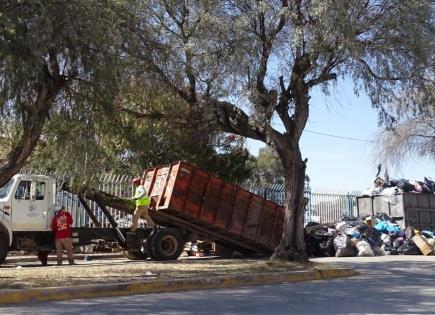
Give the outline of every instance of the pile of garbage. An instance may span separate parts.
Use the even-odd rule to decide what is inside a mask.
[[[385,179],[377,175],[371,187],[363,191],[362,194],[364,196],[387,195],[392,195],[403,192],[426,193],[435,193],[435,181],[428,177],[424,177],[424,181],[402,179],[394,180]]]
[[[375,216],[368,216],[359,218],[344,216],[340,222],[328,225],[316,223],[308,223],[305,229],[305,238],[307,250],[309,257],[330,257],[373,256],[396,255],[426,255],[435,254],[435,236],[433,231],[419,231],[409,226],[405,229],[401,229],[388,214],[382,213]]]

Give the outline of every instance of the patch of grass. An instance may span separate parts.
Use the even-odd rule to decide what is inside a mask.
[[[266,259],[193,259],[162,262],[150,261],[140,261],[108,260],[103,262],[82,264],[71,266],[23,267],[19,269],[5,268],[0,269],[0,288],[14,288],[70,286],[90,284],[114,283],[154,279],[169,279],[195,277],[204,277],[271,272],[306,270],[314,269],[317,265],[310,263],[306,264],[278,261],[270,261]]]

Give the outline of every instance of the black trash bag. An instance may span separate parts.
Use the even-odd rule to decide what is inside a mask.
[[[412,185],[409,181],[404,179],[400,179],[397,184],[397,187],[401,189],[404,192],[410,192],[414,190],[415,189],[414,185]]]
[[[352,221],[348,221],[347,223],[349,227],[358,227],[358,228],[364,225],[363,220],[362,222],[359,218],[358,220]]]
[[[397,186],[399,182],[399,180],[392,179],[389,181],[390,187],[397,187]]]
[[[401,248],[402,253],[405,255],[422,255],[422,253],[415,243],[412,240],[408,239],[407,238]]]
[[[351,243],[350,239],[347,235],[343,233],[339,233],[334,239],[333,243],[334,243],[335,252],[335,256],[338,257],[348,257],[355,256],[356,254],[356,250],[352,243]]]
[[[384,212],[382,213],[377,213],[376,217],[382,221],[389,221],[395,224],[394,219]]]
[[[305,237],[306,246],[308,257],[324,257],[324,252],[320,247],[319,245],[322,240],[322,237],[310,234],[307,234]]]
[[[320,223],[316,222],[308,222],[306,225],[306,227],[317,226],[315,225],[320,225]]]
[[[392,243],[393,247],[396,249],[400,248],[404,243],[404,239],[403,237],[399,237],[395,239],[394,239]]]
[[[427,188],[432,192],[435,192],[435,180],[434,182],[431,178],[425,177],[424,178],[424,183]]]
[[[433,234],[428,231],[422,231],[421,234],[422,235],[426,237],[427,238],[434,238],[433,235]]]
[[[323,239],[319,244],[320,248],[322,251],[322,255],[325,257],[334,257],[335,255],[334,240],[335,236],[330,236],[328,237]]]
[[[385,245],[384,250],[390,254],[388,255],[398,255],[399,253],[397,249],[392,246],[388,245]]]
[[[309,234],[316,234],[319,232],[324,233],[328,232],[328,228],[324,225],[314,222],[309,222],[305,227],[305,232]]]
[[[343,215],[341,219],[341,221],[346,222],[353,221],[357,221],[360,220],[356,217],[347,215]]]
[[[382,233],[373,227],[368,225],[364,225],[359,228],[359,230],[361,234],[360,239],[365,240],[373,247],[379,247],[383,245],[383,242],[380,236],[381,236]]]

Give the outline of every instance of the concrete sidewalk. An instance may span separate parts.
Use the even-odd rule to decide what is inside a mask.
[[[90,298],[122,296],[166,292],[174,292],[178,291],[233,287],[278,283],[284,283],[317,280],[326,280],[353,276],[358,273],[353,269],[341,268],[336,268],[332,269],[320,269],[305,271],[279,272],[275,272],[238,275],[187,278],[183,279],[171,279],[153,280],[137,282],[91,285],[84,285],[72,287],[67,287],[24,289],[10,289],[0,290],[0,305],[22,303]]]

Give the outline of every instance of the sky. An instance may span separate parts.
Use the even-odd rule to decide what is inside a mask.
[[[353,92],[353,86],[348,82],[340,82],[331,95],[327,97],[319,91],[314,91],[311,95],[310,117],[301,140],[301,150],[303,158],[308,158],[307,173],[311,180],[312,189],[343,192],[364,190],[369,187],[372,183],[377,171],[377,165],[382,162],[382,158],[374,155],[374,143],[365,141],[354,141],[325,136],[307,132],[312,131],[344,137],[373,141],[379,131],[377,113],[370,105],[370,101],[366,95],[356,96]],[[423,180],[424,176],[435,178],[435,162],[424,159],[408,158],[400,169],[389,167],[388,172],[390,178],[397,179],[401,178],[417,180]],[[250,153],[257,156],[260,148],[266,146],[261,142],[248,139],[247,144]],[[273,126],[278,129],[283,129],[278,120]],[[384,175],[384,168],[383,168],[380,175]]]

